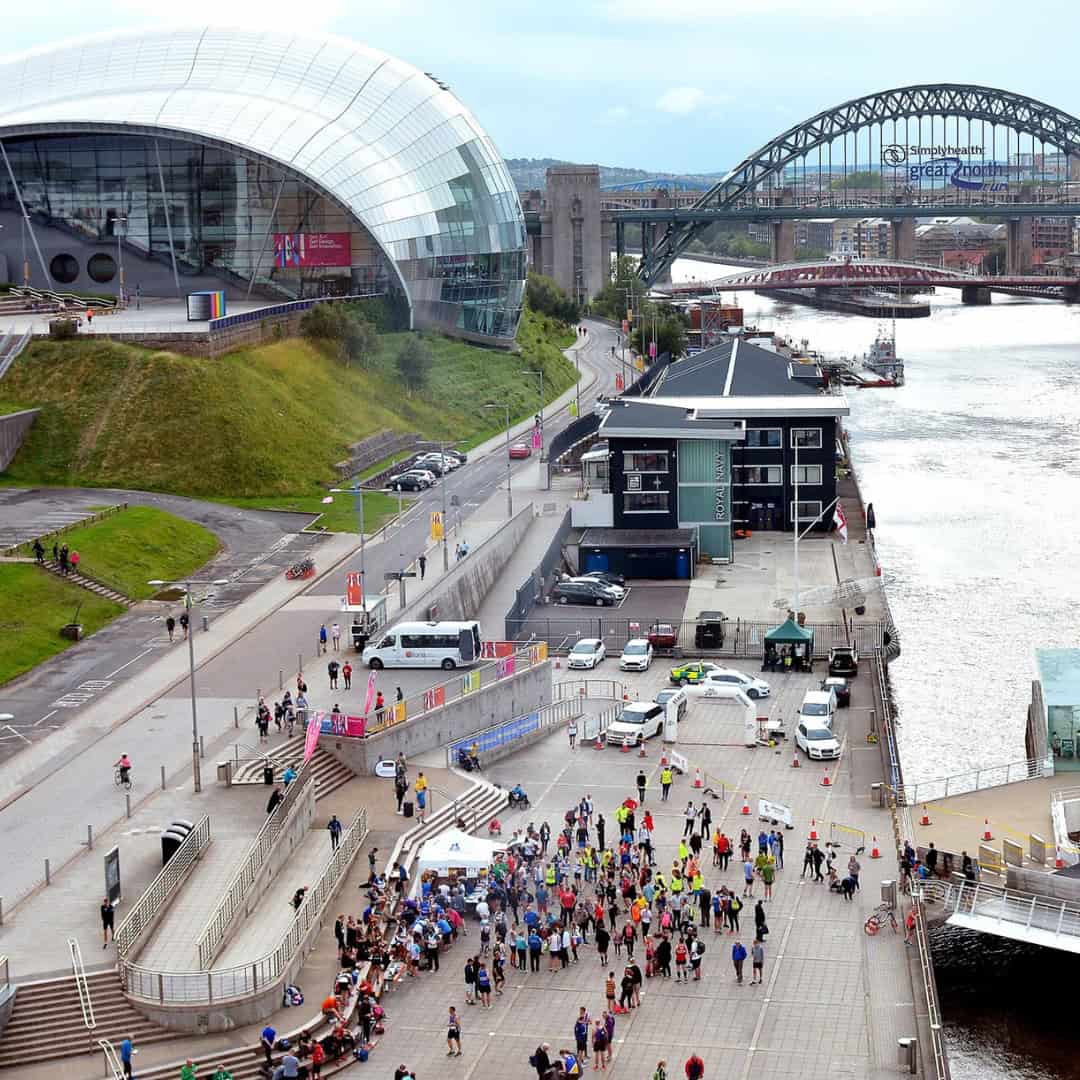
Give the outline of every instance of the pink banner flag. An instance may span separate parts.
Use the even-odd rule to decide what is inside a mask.
[[[317,746],[321,730],[322,721],[324,713],[317,711],[312,711],[307,727],[305,740],[304,755],[303,759],[305,763],[311,758]]]
[[[363,712],[366,717],[370,712],[375,695],[375,684],[376,674],[374,668],[369,675]]]

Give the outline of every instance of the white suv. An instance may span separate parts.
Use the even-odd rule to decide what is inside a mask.
[[[625,646],[620,657],[619,664],[620,670],[627,671],[633,670],[642,671],[649,670],[653,657],[653,649],[648,640],[639,638],[628,641]]]
[[[660,704],[653,702],[631,702],[623,706],[618,717],[607,727],[606,740],[608,746],[636,745],[639,741],[663,733],[665,710]]]
[[[763,680],[757,679],[734,669],[718,668],[709,672],[697,685],[698,689],[702,696],[711,696],[708,689],[723,685],[730,685],[739,688],[752,700],[770,696],[771,690],[770,685]]]

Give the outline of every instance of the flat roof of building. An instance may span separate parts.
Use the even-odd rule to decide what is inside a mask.
[[[691,547],[694,541],[694,531],[687,529],[602,529],[590,528],[583,533],[579,542],[580,546],[599,548],[656,548]]]

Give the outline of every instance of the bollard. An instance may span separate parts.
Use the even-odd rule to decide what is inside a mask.
[[[129,820],[131,816],[131,798],[130,793],[125,793],[126,811],[126,816]]]
[[[199,753],[200,759],[205,759],[205,755],[204,736],[200,734],[199,739]]]
[[[204,615],[202,617],[202,628],[204,632],[209,630],[208,616]]]
[[[279,691],[283,690],[284,686],[283,677],[283,669],[279,669]]]
[[[303,658],[302,653],[298,653],[298,658],[297,669],[298,673],[302,673],[303,669]]]
[[[87,828],[87,844],[88,850],[93,850],[93,838],[92,825],[88,823]]]
[[[234,705],[234,728],[237,729],[239,728],[239,719],[238,706]]]
[[[166,788],[166,782],[165,767],[163,764],[160,768],[160,779],[161,789],[163,792]]]
[[[4,925],[3,924],[3,898],[4,897],[0,896],[0,926]]]
[[[45,883],[47,886],[51,884],[50,861],[47,857],[44,861],[45,871]]]

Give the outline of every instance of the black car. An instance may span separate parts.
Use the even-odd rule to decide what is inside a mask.
[[[727,618],[721,611],[703,611],[698,616],[695,631],[695,647],[699,649],[719,649],[723,647],[725,635],[724,624]]]
[[[858,652],[856,646],[832,647],[828,655],[828,675],[852,679],[858,675]]]
[[[615,597],[605,589],[603,584],[577,580],[560,582],[552,589],[551,596],[553,601],[562,604],[588,604],[598,606],[609,606],[615,603]]]
[[[581,578],[591,578],[606,584],[613,585],[624,588],[625,586],[625,579],[623,575],[608,571],[593,570],[580,575]]]
[[[413,462],[412,467],[432,472],[438,477],[442,477],[449,469],[444,467],[443,463],[438,456],[432,458],[422,457],[418,458]]]
[[[421,491],[426,489],[430,485],[421,477],[412,473],[402,473],[390,478],[387,485],[391,490],[398,491]]]
[[[462,465],[468,461],[466,453],[452,449],[448,449],[444,451],[445,456],[455,459]]]

